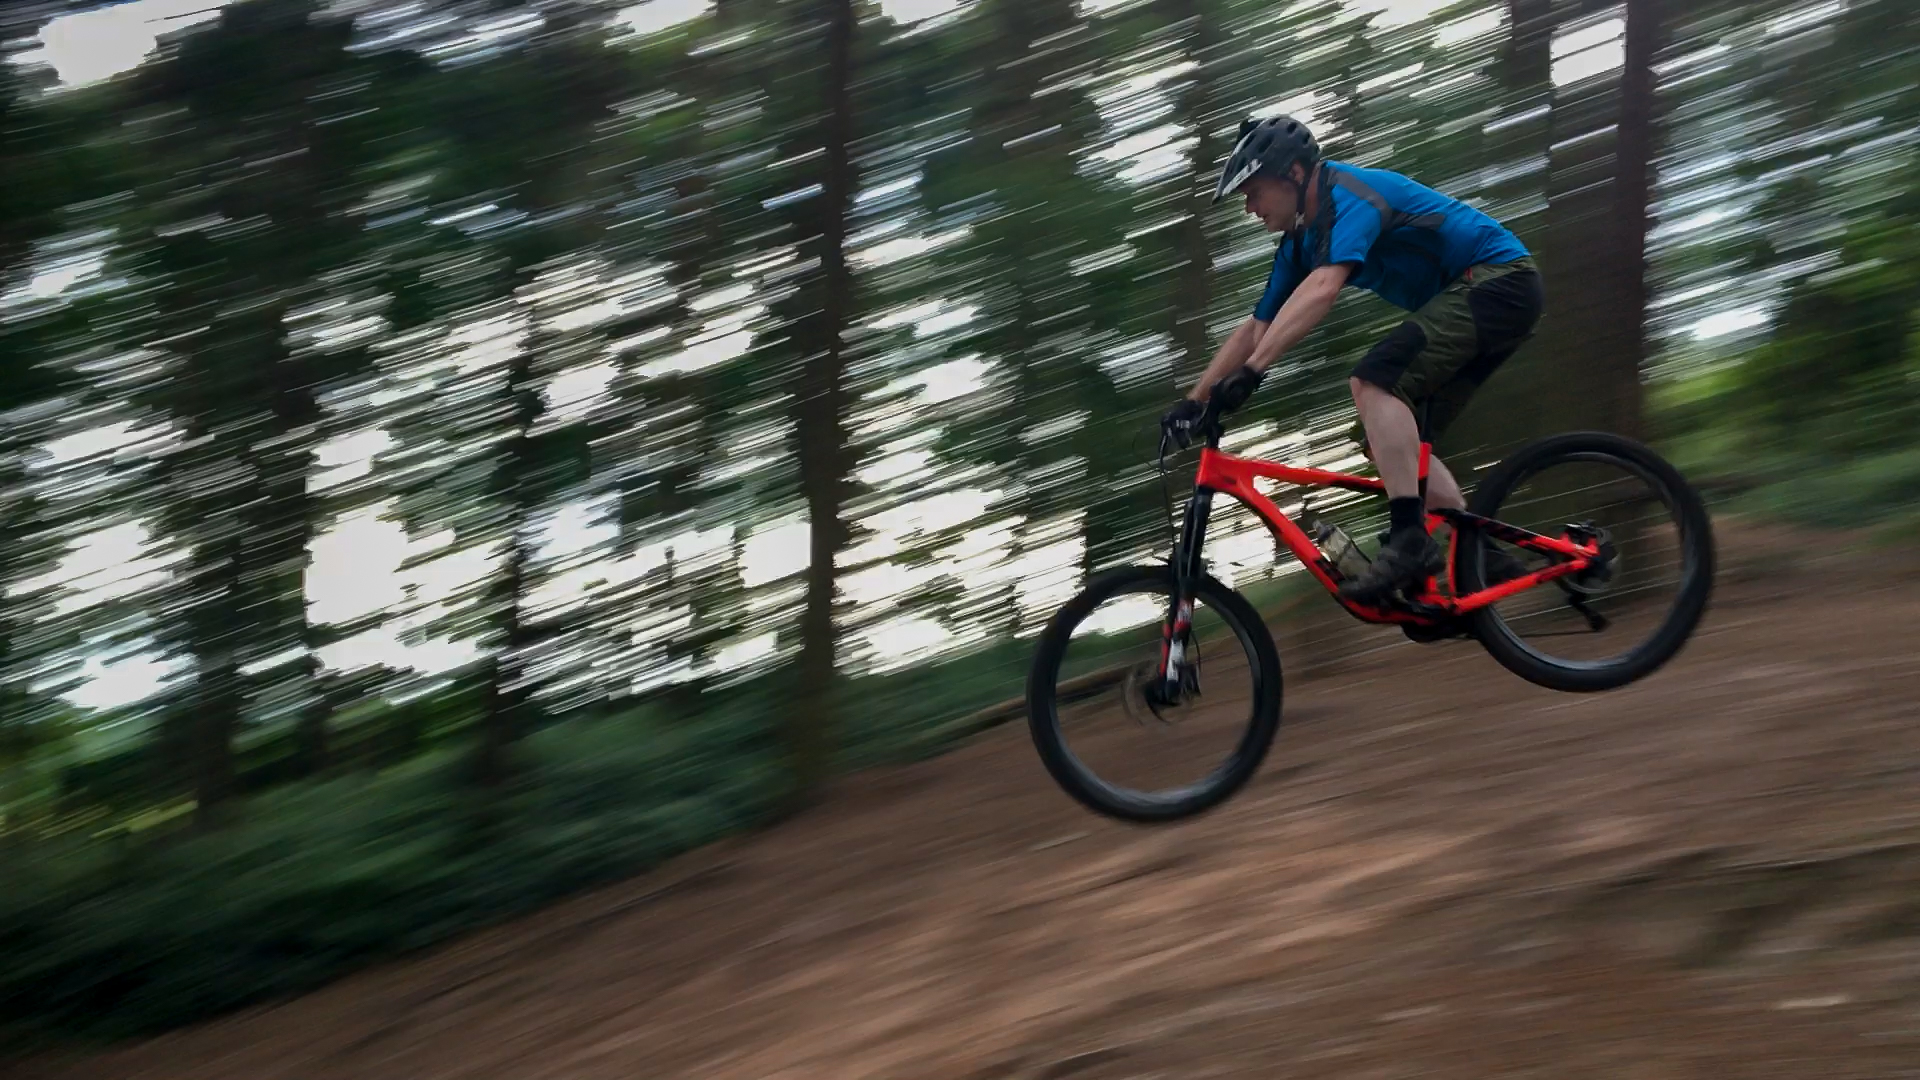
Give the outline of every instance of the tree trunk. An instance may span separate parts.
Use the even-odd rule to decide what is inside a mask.
[[[325,770],[329,763],[328,722],[334,705],[321,689],[321,664],[311,645],[302,665],[303,677],[307,682],[311,696],[301,711],[296,737],[296,747],[299,759],[298,773],[303,776],[313,776]]]
[[[271,433],[263,441],[260,496],[249,531],[248,558],[257,565],[248,573],[248,588],[254,592],[252,624],[268,628],[305,652],[297,672],[308,700],[301,712],[296,735],[299,775],[313,775],[326,766],[326,720],[330,710],[319,685],[318,636],[308,620],[305,588],[311,548],[322,507],[310,487],[321,411],[315,388],[316,373],[295,358],[285,358],[277,367],[278,385],[271,404]]]
[[[222,321],[199,353],[205,372],[191,389],[183,411],[193,418],[188,431],[204,441],[176,479],[178,527],[193,538],[187,579],[190,601],[184,619],[185,645],[196,666],[186,703],[197,826],[216,824],[221,806],[238,792],[233,742],[244,716],[248,683],[241,667],[275,648],[289,608],[305,613],[302,600],[286,597],[287,488],[296,486],[304,498],[304,456],[284,454],[278,439],[306,417],[296,396],[276,395],[264,420],[249,430],[237,406],[284,377],[291,363],[284,325],[285,303],[283,298]]]
[[[1510,100],[1524,108],[1550,104],[1551,84],[1551,37],[1555,22],[1552,0],[1507,0],[1509,35],[1501,59],[1501,81],[1508,91]]]
[[[1614,339],[1609,355],[1617,365],[1609,375],[1612,429],[1636,438],[1644,436],[1642,372],[1647,354],[1646,317],[1648,298],[1646,251],[1656,125],[1654,62],[1661,39],[1662,0],[1628,0],[1616,154],[1613,242],[1608,254],[1614,281],[1607,295],[1612,302]]]
[[[1536,338],[1495,374],[1442,446],[1444,453],[1484,460],[1503,455],[1529,439],[1571,429],[1605,429],[1636,437],[1642,432],[1640,374],[1645,356],[1645,251],[1654,125],[1652,60],[1658,39],[1657,0],[1633,0],[1628,9],[1626,65],[1618,80],[1602,77],[1562,87],[1552,86],[1550,40],[1557,21],[1552,0],[1508,0],[1512,37],[1502,65],[1512,116],[1550,105],[1548,113],[1508,128],[1493,155],[1502,162],[1546,155],[1545,210],[1513,224],[1535,253],[1545,281],[1546,309]],[[1494,192],[1502,203],[1527,197],[1523,179]]]
[[[197,827],[206,828],[218,823],[221,806],[235,794],[235,771],[232,746],[243,713],[244,693],[237,642],[245,625],[239,600],[242,582],[242,545],[236,529],[220,539],[195,545],[190,570],[202,599],[187,616],[196,670],[184,708]]]
[[[1507,166],[1547,160],[1554,134],[1551,40],[1557,22],[1553,0],[1507,0],[1508,34],[1496,70],[1504,98],[1500,128],[1490,135],[1486,151],[1490,165]],[[1456,467],[1500,456],[1532,435],[1529,402],[1536,396],[1542,365],[1552,365],[1549,321],[1543,320],[1540,337],[1520,350],[1482,389],[1437,447]],[[1536,208],[1546,196],[1549,179],[1544,168],[1516,173],[1487,191],[1497,213],[1535,254],[1546,282],[1548,317],[1559,307],[1556,268],[1549,248],[1548,214]],[[1513,210],[1532,206],[1535,212],[1517,218]]]
[[[846,404],[844,331],[852,313],[853,283],[844,247],[854,179],[850,145],[853,137],[852,58],[855,16],[852,0],[821,0],[820,12],[826,24],[826,115],[822,129],[824,166],[817,212],[822,309],[806,318],[812,332],[795,335],[805,350],[795,415],[801,485],[811,527],[798,667],[798,699],[788,716],[787,744],[797,806],[809,801],[828,771],[836,726],[834,713],[836,558],[849,536],[841,516],[852,462],[842,415]]]
[[[480,740],[475,757],[474,779],[481,787],[494,788],[504,782],[510,774],[508,752],[520,733],[525,691],[517,682],[521,670],[520,651],[525,645],[517,597],[524,584],[526,558],[524,545],[516,538],[511,544],[505,563],[489,592],[490,600],[503,606],[497,616],[500,641],[485,663],[485,693]]]
[[[1551,333],[1543,327],[1551,362],[1538,389],[1539,417],[1553,429],[1598,428],[1632,436],[1640,435],[1641,371],[1645,355],[1645,249],[1654,116],[1652,58],[1658,35],[1657,0],[1636,0],[1628,5],[1625,66],[1617,79],[1599,79],[1567,89],[1556,103],[1548,247],[1544,254]]]
[[[1178,261],[1172,333],[1185,365],[1177,373],[1171,396],[1182,394],[1185,382],[1204,370],[1212,355],[1208,327],[1214,273],[1211,243],[1206,226],[1211,204],[1212,177],[1226,148],[1212,132],[1215,89],[1208,65],[1221,42],[1218,23],[1205,17],[1199,0],[1177,0],[1171,10],[1177,19],[1191,23],[1189,57],[1201,65],[1191,74],[1177,98],[1177,117],[1198,136],[1188,160],[1191,177],[1187,182],[1190,192],[1183,205],[1186,217],[1174,229],[1175,256]]]
[[[530,557],[526,529],[533,510],[533,486],[531,482],[532,429],[542,411],[541,396],[532,381],[538,335],[516,354],[507,371],[507,394],[512,404],[514,433],[503,448],[493,474],[490,497],[505,505],[507,516],[507,548],[502,567],[495,573],[486,593],[485,608],[494,622],[496,640],[484,668],[485,693],[480,738],[474,763],[474,779],[481,787],[495,788],[510,776],[509,750],[521,734],[526,693],[521,677],[531,635],[523,620],[520,600],[525,595]]]

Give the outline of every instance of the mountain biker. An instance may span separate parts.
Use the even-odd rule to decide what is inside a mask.
[[[1257,388],[1268,368],[1324,318],[1345,285],[1367,289],[1413,314],[1373,347],[1352,370],[1349,384],[1359,417],[1357,440],[1376,466],[1389,498],[1390,532],[1366,571],[1340,584],[1343,597],[1377,604],[1397,590],[1412,590],[1443,561],[1424,524],[1426,507],[1465,509],[1465,501],[1455,479],[1437,457],[1431,457],[1425,500],[1417,483],[1420,432],[1414,409],[1427,410],[1427,440],[1437,439],[1487,377],[1533,334],[1543,306],[1542,282],[1528,250],[1506,227],[1482,212],[1396,173],[1325,160],[1308,127],[1289,116],[1243,121],[1212,201],[1243,190],[1246,211],[1283,236],[1264,292],[1250,317],[1229,335],[1190,394],[1164,415],[1163,424],[1186,440],[1207,417],[1239,409]],[[1509,557],[1489,550],[1489,584],[1526,572]]]

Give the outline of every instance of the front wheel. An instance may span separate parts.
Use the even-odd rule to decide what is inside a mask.
[[[1031,737],[1049,773],[1066,792],[1091,810],[1126,822],[1159,823],[1198,815],[1237,793],[1257,771],[1277,731],[1281,702],[1281,669],[1274,643],[1258,613],[1243,597],[1209,575],[1195,580],[1190,635],[1182,647],[1189,677],[1177,701],[1167,701],[1157,678],[1163,630],[1176,583],[1170,567],[1122,567],[1097,576],[1052,618],[1039,640],[1027,688]]]
[[[1611,433],[1581,432],[1548,437],[1521,448],[1494,469],[1477,488],[1469,507],[1472,513],[1551,537],[1591,536],[1609,556],[1598,568],[1537,585],[1471,614],[1474,633],[1497,662],[1529,681],[1558,691],[1585,692],[1613,689],[1652,674],[1681,650],[1702,617],[1713,585],[1715,554],[1708,513],[1700,496],[1671,465],[1644,444]],[[1544,568],[1548,557],[1486,536],[1461,536],[1454,569],[1462,595],[1484,587],[1489,552],[1500,551],[1526,572]]]

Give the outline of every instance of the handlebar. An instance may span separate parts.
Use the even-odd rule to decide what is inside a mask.
[[[1182,450],[1192,446],[1196,436],[1201,437],[1209,449],[1217,449],[1223,434],[1220,414],[1213,403],[1209,401],[1199,419],[1186,429],[1179,429],[1163,423],[1161,432],[1160,455],[1163,461],[1171,442],[1177,442]]]

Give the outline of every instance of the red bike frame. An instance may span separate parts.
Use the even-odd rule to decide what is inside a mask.
[[[1425,624],[1460,616],[1550,580],[1585,570],[1600,553],[1597,541],[1582,543],[1542,535],[1463,511],[1447,510],[1431,511],[1425,517],[1430,536],[1442,522],[1453,525],[1447,560],[1447,588],[1442,592],[1437,577],[1428,577],[1420,596],[1410,597],[1419,610],[1375,607],[1354,602],[1338,594],[1340,575],[1307,534],[1253,484],[1256,479],[1264,478],[1312,489],[1329,487],[1386,494],[1382,480],[1237,456],[1219,450],[1212,440],[1202,448],[1196,479],[1196,499],[1216,492],[1235,498],[1257,515],[1327,591],[1356,617],[1368,622]],[[1460,537],[1464,529],[1475,529],[1508,543],[1556,556],[1563,560],[1527,575],[1461,596],[1452,570]],[[1203,500],[1195,529],[1192,520],[1183,541],[1188,559],[1196,554],[1207,511]],[[1418,473],[1423,489],[1429,468],[1431,444],[1421,442]]]

